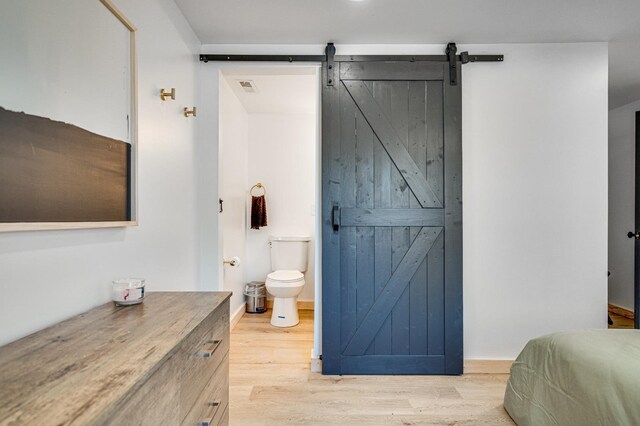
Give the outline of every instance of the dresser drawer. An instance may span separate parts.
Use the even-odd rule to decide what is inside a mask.
[[[228,301],[209,315],[179,344],[175,353],[161,365],[159,369],[129,398],[98,420],[96,424],[167,425],[188,424],[196,425],[200,420],[215,417],[215,425],[221,420],[228,401],[229,308]],[[219,406],[215,407],[209,404],[219,402]]]
[[[189,426],[210,426],[229,423],[223,422],[224,416],[228,406],[229,398],[228,392],[229,386],[229,377],[228,356],[227,354],[209,381],[184,420],[182,425]]]
[[[110,410],[91,423],[99,425],[135,425],[148,426],[179,424],[181,419],[179,401],[180,385],[177,374],[179,367],[173,356],[164,363],[160,367],[134,394],[117,404]]]
[[[229,425],[229,407],[227,404],[227,406],[218,425],[222,425],[224,426]]]
[[[229,305],[228,301],[207,317],[184,341],[176,355],[180,369],[179,374],[180,388],[180,412],[183,419],[190,412],[196,401],[207,385],[229,351]]]

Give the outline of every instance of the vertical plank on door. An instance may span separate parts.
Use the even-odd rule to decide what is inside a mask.
[[[392,248],[391,244],[392,232],[392,227],[377,227],[375,231],[375,265],[376,299],[379,297],[392,272]],[[390,158],[379,139],[375,136],[375,165],[374,169],[375,177],[375,208],[392,208],[390,178],[393,165]],[[383,355],[391,354],[391,315],[389,315],[376,336],[374,343],[374,354]],[[379,82],[365,82],[379,105],[388,105],[390,98],[389,86]]]
[[[444,271],[443,267],[444,253],[444,240],[442,232],[427,254],[427,271],[428,275],[427,302],[428,306],[427,331],[428,342],[427,351],[429,355],[444,355],[444,306],[443,302],[444,296]]]
[[[444,192],[445,224],[446,229],[444,245],[447,251],[444,261],[446,291],[444,296],[445,312],[444,318],[445,338],[445,374],[463,374],[463,359],[462,270],[462,143],[462,129],[460,124],[461,100],[461,67],[457,66],[457,77],[458,85],[454,86],[443,83],[443,108],[444,158],[445,164],[444,179],[445,185]]]
[[[386,112],[391,121],[393,127],[407,150],[409,149],[409,81],[391,81],[385,83],[390,86],[390,102]],[[409,292],[406,288],[392,310],[391,318],[392,338],[392,354],[410,354],[410,334],[409,325],[410,307]],[[409,208],[412,194],[406,182],[396,167],[392,167],[392,203],[394,208]],[[409,227],[394,227],[392,232],[393,262],[392,260],[394,270],[406,253],[412,241]]]
[[[409,289],[410,293],[410,353],[413,355],[426,355],[428,352],[428,331],[427,326],[428,320],[427,316],[428,312],[428,291],[428,260],[426,256],[411,280]]]
[[[356,194],[356,207],[363,208],[374,208],[374,181],[373,132],[359,110],[356,110],[356,145],[355,158]],[[357,253],[357,286],[357,325],[359,326],[373,304],[375,296],[374,259],[372,255],[375,249],[374,232],[374,227],[356,227]]]
[[[426,128],[427,132],[426,139],[427,143],[426,152],[426,165],[427,163],[426,175],[427,181],[441,204],[444,205],[443,194],[444,190],[443,179],[444,144],[442,123],[443,117],[443,86],[441,81],[430,81],[426,83],[427,103],[427,119]]]
[[[427,174],[427,116],[426,93],[426,83],[422,81],[410,81],[408,89],[408,151],[422,175],[426,178]],[[414,194],[410,193],[410,208],[422,208]],[[411,239],[412,241],[420,230],[420,227],[412,227],[411,232]]]
[[[427,174],[427,84],[423,81],[410,81],[409,86],[409,142],[408,151],[420,171],[426,178]],[[410,354],[427,354],[427,262],[425,258],[410,283],[409,291],[410,303]],[[411,194],[410,203],[411,208],[422,208],[414,194]],[[421,228],[417,227],[411,227],[411,239],[413,240]]]
[[[323,198],[322,209],[323,217],[330,218],[334,202],[340,202],[340,183],[342,176],[340,144],[340,85],[327,86],[327,64],[324,62],[322,76],[322,193]],[[334,303],[342,298],[340,285],[324,286],[322,295],[323,333],[323,372],[327,374],[340,374],[342,368],[340,354],[342,350],[341,345],[341,303]],[[323,276],[326,282],[341,283],[341,256],[340,235],[324,222],[322,229],[323,245],[322,249],[323,261]]]
[[[357,250],[356,228],[346,227],[340,229],[341,260],[340,270],[341,280],[341,302],[343,306],[341,310],[341,352],[345,349],[346,345],[351,338],[357,327],[357,278],[356,274],[357,260],[356,248]],[[356,145],[355,123],[356,117],[356,108],[345,88],[340,85],[340,138],[341,142],[340,151],[342,176],[341,183],[341,208],[356,207],[356,175],[355,171]]]

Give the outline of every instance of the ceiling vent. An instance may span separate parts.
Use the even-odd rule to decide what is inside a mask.
[[[257,90],[255,84],[252,80],[238,80],[239,85],[241,86],[244,91],[249,93],[253,93],[257,92]]]

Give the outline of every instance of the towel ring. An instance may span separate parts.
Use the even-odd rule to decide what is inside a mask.
[[[253,196],[257,196],[253,194],[253,190],[257,188],[262,189],[263,193],[260,195],[266,195],[266,189],[264,185],[261,183],[259,182],[253,186],[250,190],[250,195]]]

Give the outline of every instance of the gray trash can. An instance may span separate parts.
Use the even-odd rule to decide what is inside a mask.
[[[263,313],[267,310],[266,305],[266,296],[267,294],[265,284],[266,283],[254,281],[246,284],[244,292],[245,297],[246,301],[246,313]]]

